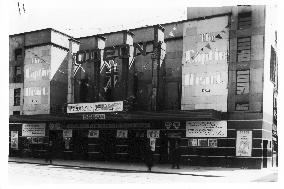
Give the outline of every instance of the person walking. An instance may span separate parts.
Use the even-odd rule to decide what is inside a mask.
[[[50,162],[48,163],[52,164],[53,150],[53,142],[50,140],[47,147],[46,162]]]
[[[145,150],[145,156],[144,160],[145,158],[145,163],[148,168],[148,170],[150,173],[153,166],[153,150],[152,152],[151,147],[149,143],[147,142],[146,141]]]
[[[172,168],[173,170],[176,166],[177,169],[180,169],[180,165],[179,167],[180,161],[180,151],[179,144],[178,140],[176,140],[174,146],[172,157]]]

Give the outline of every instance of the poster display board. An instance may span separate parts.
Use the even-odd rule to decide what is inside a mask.
[[[252,131],[246,130],[239,130],[237,131],[236,148],[236,156],[244,156],[251,157],[252,149]]]
[[[227,137],[227,121],[187,121],[186,124],[186,137]]]
[[[18,149],[18,131],[11,131],[11,136],[10,140],[11,144],[11,148],[16,149]]]
[[[38,137],[45,136],[45,123],[37,123],[33,124],[23,124],[22,127],[22,136],[33,137]]]
[[[89,130],[88,134],[88,138],[99,138],[99,130]]]
[[[150,143],[151,151],[155,151],[156,138],[150,138]]]

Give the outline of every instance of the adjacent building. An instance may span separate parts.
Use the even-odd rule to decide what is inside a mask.
[[[83,37],[76,39],[53,29],[46,29],[10,36],[10,155],[40,157],[45,155],[47,141],[52,140],[55,146],[57,158],[124,161],[142,161],[145,145],[151,145],[154,155],[155,161],[162,163],[170,162],[175,141],[179,142],[182,162],[194,165],[260,168],[275,166],[276,162],[277,140],[277,97],[278,91],[277,38],[270,15],[270,6],[231,6],[214,8],[188,8],[188,19],[170,23]]]

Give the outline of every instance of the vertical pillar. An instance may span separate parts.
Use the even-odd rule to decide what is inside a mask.
[[[133,33],[127,30],[126,29],[123,33],[123,47],[124,45],[123,51],[126,51],[122,53],[122,73],[123,93],[123,97],[124,99],[128,99],[132,94],[133,96],[133,85],[134,65],[134,58],[133,51],[134,53],[133,40]]]
[[[75,53],[79,50],[79,46],[80,42],[72,38],[70,38],[69,40],[69,44],[68,61],[68,65],[67,69],[68,73],[68,84],[67,99],[67,103],[74,103],[74,77],[73,68],[73,64],[75,60],[73,57],[73,53]]]
[[[93,100],[96,102],[100,101],[100,73],[101,65],[105,64],[104,63],[103,56],[103,50],[105,47],[105,40],[106,38],[102,36],[98,35],[96,37],[96,45],[95,45],[97,49],[97,57],[94,62],[94,79],[93,84],[94,82],[93,91]]]
[[[159,110],[159,76],[160,74],[159,73],[161,65],[163,62],[165,55],[166,50],[166,46],[164,42],[164,28],[160,25],[155,25],[154,28],[154,42],[153,46],[152,65],[152,86],[151,105],[151,111],[155,111]]]

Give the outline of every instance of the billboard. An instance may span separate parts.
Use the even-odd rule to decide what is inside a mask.
[[[184,23],[183,40],[182,76],[182,110],[211,109],[227,112],[227,97],[228,91],[227,87],[228,83],[228,68],[227,59],[229,44],[229,33],[228,16],[221,16],[208,19],[195,21],[189,21]]]

